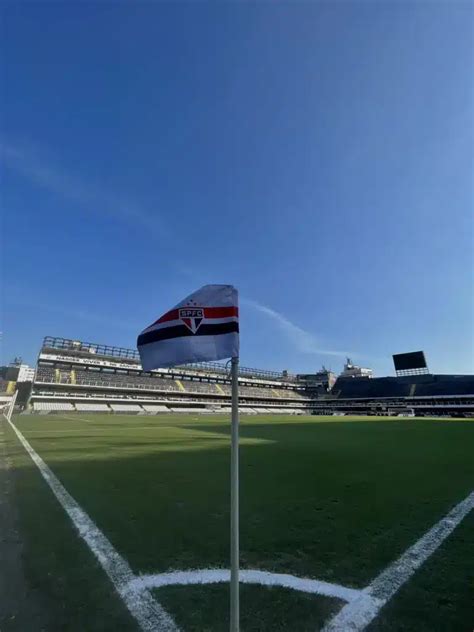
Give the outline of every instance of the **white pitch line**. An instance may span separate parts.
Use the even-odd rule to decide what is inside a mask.
[[[43,430],[34,430],[28,429],[27,433],[28,435],[37,434],[54,434],[75,433],[84,433],[84,430],[82,429],[53,430],[41,429]]]
[[[138,426],[122,426],[111,423],[107,428],[101,427],[96,427],[95,430],[100,432],[107,431],[111,429],[115,431],[117,430],[132,431],[144,429],[168,428],[172,428],[173,426],[158,425]],[[78,420],[91,425],[96,425],[95,421],[88,420],[84,418],[75,416],[75,417],[65,415],[60,418],[74,421]]]
[[[25,449],[39,470],[42,476],[73,523],[82,538],[96,557],[130,612],[144,632],[178,632],[178,628],[170,616],[154,598],[148,590],[133,590],[132,581],[135,577],[130,567],[126,561],[116,550],[105,536],[64,487],[52,471],[35,451],[21,433],[12,422],[7,420]]]
[[[65,415],[61,415],[61,418],[66,419],[77,421],[77,420],[90,424],[95,425],[95,422],[88,419],[83,418],[75,415],[74,417],[69,416]]]
[[[240,570],[239,577],[240,583],[283,587],[302,592],[337,598],[349,602],[353,601],[362,595],[363,591],[309,578],[300,578],[292,575],[255,570]],[[172,585],[187,585],[225,583],[230,582],[230,571],[226,569],[201,569],[197,570],[175,571],[150,575],[140,575],[131,580],[130,587],[133,591],[138,591]]]
[[[427,532],[411,547],[376,577],[360,596],[342,608],[324,627],[322,632],[351,632],[362,631],[378,614],[381,609],[437,549],[462,521],[474,507],[474,492],[472,492]]]
[[[82,427],[81,429],[66,429],[62,430],[54,429],[50,429],[34,430],[28,429],[27,432],[28,435],[35,434],[51,433],[55,434],[72,433],[80,433],[84,434],[86,428]],[[145,430],[156,429],[152,426],[138,426],[136,427],[125,427],[127,428],[115,427],[113,428],[114,432],[117,431],[126,431]],[[91,432],[102,433],[107,432],[111,429],[98,428],[90,428],[87,432]]]

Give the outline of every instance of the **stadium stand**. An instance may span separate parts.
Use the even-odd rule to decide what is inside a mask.
[[[399,378],[386,377],[384,378],[347,378],[339,377],[332,391],[336,393],[338,397],[347,399],[354,398],[407,397],[410,392],[410,383],[399,382]]]
[[[68,404],[75,410],[103,412],[153,413],[164,412],[230,412],[231,386],[229,372],[224,364],[210,363],[145,372],[141,368],[137,352],[132,350],[59,338],[46,337],[38,358],[36,374],[31,394],[29,409],[35,411],[39,410],[37,403],[44,407],[56,403],[62,406]],[[240,412],[253,414],[268,409],[275,413],[295,414],[304,410],[309,411],[310,400],[301,386],[291,375],[242,367],[239,371]],[[51,407],[50,411],[66,409]]]
[[[415,385],[413,395],[419,397],[434,397],[441,396],[448,397],[452,395],[474,395],[474,385],[472,376],[441,375],[437,375],[429,382],[423,382]]]
[[[31,394],[26,402],[26,410],[30,412],[113,412],[137,414],[182,413],[231,413],[231,384],[228,369],[225,364],[205,363],[146,372],[142,370],[137,352],[133,350],[60,338],[46,337],[40,350]],[[374,378],[368,369],[356,375],[348,375],[346,370],[337,380],[333,373],[325,369],[314,374],[294,375],[241,367],[239,371],[239,409],[242,414],[277,414],[298,415],[305,414],[434,415],[467,416],[474,414],[474,375],[407,375],[395,377]]]
[[[464,375],[441,375],[426,374],[395,377],[371,378],[364,377],[354,378],[339,377],[329,395],[313,399],[312,409],[315,414],[343,413],[348,414],[431,416],[445,415],[458,417],[474,415],[474,376]]]

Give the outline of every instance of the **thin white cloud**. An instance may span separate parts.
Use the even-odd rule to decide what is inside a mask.
[[[269,307],[259,303],[253,300],[241,297],[241,303],[242,303],[271,318],[286,336],[299,352],[310,354],[340,357],[355,356],[356,354],[347,351],[329,350],[321,348],[315,336],[292,322],[282,314]]]
[[[115,315],[112,317],[102,314],[94,313],[88,309],[72,308],[65,307],[50,301],[39,300],[33,297],[33,291],[15,286],[9,286],[4,293],[3,300],[5,305],[13,305],[43,312],[48,312],[62,316],[73,321],[82,321],[110,327],[114,327],[125,330],[138,332],[139,328],[139,324],[131,321],[119,319]]]
[[[92,214],[106,214],[119,219],[139,224],[154,232],[164,232],[164,228],[159,217],[149,213],[134,201],[125,199],[122,195],[106,190],[67,172],[57,165],[39,155],[37,151],[25,145],[0,140],[0,158],[4,165],[27,179],[32,183],[50,192],[63,197],[75,203],[79,210]]]

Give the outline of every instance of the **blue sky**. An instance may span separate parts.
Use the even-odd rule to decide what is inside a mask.
[[[391,353],[423,349],[434,372],[470,372],[474,371],[473,148],[473,5],[468,2],[353,2],[347,3],[11,3],[3,4],[1,128],[2,362],[18,354],[33,363],[44,335],[53,335],[133,347],[138,332],[153,319],[203,283],[234,283],[241,294],[242,365],[307,372],[324,365],[340,371],[346,353],[382,375],[392,374]]]

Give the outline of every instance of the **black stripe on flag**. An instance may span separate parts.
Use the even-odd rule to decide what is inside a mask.
[[[137,340],[137,346],[140,346],[163,340],[181,337],[194,336],[211,336],[239,332],[239,324],[235,321],[216,324],[204,324],[200,326],[196,333],[192,333],[185,325],[180,325],[154,330],[140,334]]]

